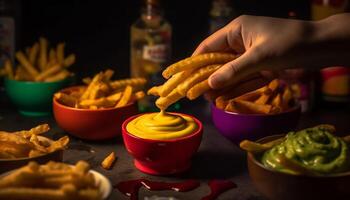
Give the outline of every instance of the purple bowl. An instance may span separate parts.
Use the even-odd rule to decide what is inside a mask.
[[[232,141],[233,143],[238,144],[243,140],[247,139],[255,141],[260,138],[276,134],[286,133],[291,130],[295,128],[298,122],[300,115],[301,109],[299,105],[284,112],[276,114],[262,115],[264,114],[242,114],[230,112],[225,111],[218,108],[213,104],[211,104],[211,113],[213,122],[215,126],[223,136]]]

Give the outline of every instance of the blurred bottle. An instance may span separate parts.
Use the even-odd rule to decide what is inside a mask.
[[[321,95],[324,102],[333,103],[345,103],[350,102],[350,70],[348,67],[340,66],[334,66],[336,67],[331,67],[321,70],[320,83],[321,81]],[[346,11],[349,1],[347,0],[313,0],[311,5],[312,13],[312,20],[320,20],[332,15],[344,12]]]
[[[14,57],[15,45],[15,23],[14,19],[12,15],[13,13],[13,8],[11,3],[7,0],[0,0],[0,67],[2,67],[6,59],[11,59],[12,61]]]
[[[234,17],[238,17],[236,13],[231,6],[230,0],[213,0],[212,2],[212,6],[210,12],[210,16],[209,25],[210,33],[212,33],[223,27],[231,21]]]
[[[164,81],[161,75],[161,72],[168,63],[170,59],[171,51],[171,34],[172,32],[171,25],[163,18],[159,0],[145,0],[145,5],[142,11],[141,16],[131,27],[131,77],[143,77],[147,79],[150,86],[160,84]],[[139,102],[139,107],[141,111],[146,111],[155,110],[154,102],[156,98],[152,97],[147,97],[143,100]]]
[[[301,110],[303,113],[308,112],[312,110],[314,105],[315,89],[315,75],[314,77],[315,72],[311,70],[307,70],[300,68],[296,68],[298,69],[290,69],[286,70],[281,74],[281,78],[287,82],[290,86],[296,99],[297,99],[301,106]],[[288,13],[288,18],[293,19],[298,19],[297,13],[295,11],[291,11],[289,12]]]

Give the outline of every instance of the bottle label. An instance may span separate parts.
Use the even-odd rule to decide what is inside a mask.
[[[331,68],[326,68],[322,70],[321,69],[322,81],[322,91],[324,95],[341,96],[349,96],[350,94],[350,70],[346,67],[329,67]]]
[[[142,55],[143,59],[155,62],[160,63],[166,62],[168,58],[168,48],[166,44],[158,44],[154,45],[145,45],[143,48],[143,53]]]
[[[13,59],[14,50],[15,48],[14,37],[15,33],[14,26],[14,21],[12,18],[8,17],[1,17],[0,20],[0,66],[4,66],[3,65],[6,59]]]

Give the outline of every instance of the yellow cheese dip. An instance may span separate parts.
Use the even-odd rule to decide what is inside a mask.
[[[131,134],[138,137],[146,139],[163,140],[174,139],[183,137],[191,134],[195,132],[198,128],[198,126],[194,119],[190,117],[178,114],[173,114],[162,111],[158,113],[150,113],[141,115],[128,123],[126,127],[127,131]]]

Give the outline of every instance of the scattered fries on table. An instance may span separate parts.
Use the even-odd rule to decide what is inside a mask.
[[[66,78],[72,74],[66,69],[74,64],[76,59],[75,54],[71,54],[65,57],[64,49],[65,45],[64,43],[59,43],[56,48],[49,48],[48,39],[41,37],[32,47],[28,47],[25,52],[21,51],[16,52],[15,56],[19,64],[14,68],[10,60],[6,60],[3,69],[0,74],[9,78],[21,81],[50,82],[62,80]]]
[[[112,166],[116,159],[116,156],[114,152],[112,152],[102,161],[101,165],[104,169],[108,170],[111,169]]]
[[[35,157],[53,152],[59,150],[64,149],[69,142],[69,137],[65,136],[55,141],[47,140],[41,140],[37,135],[47,132],[49,128],[48,124],[43,124],[29,130],[25,130],[14,132],[8,132],[0,131],[0,159],[10,159],[31,157]]]
[[[25,166],[14,171],[6,176],[0,178],[0,199],[42,200],[50,199],[61,200],[65,199],[68,200],[98,200],[103,198],[98,188],[95,178],[92,173],[89,172],[90,168],[89,164],[84,161],[79,161],[73,166],[66,164],[51,161],[44,165],[40,165],[35,162],[30,162]]]
[[[123,107],[129,103],[143,98],[145,94],[142,90],[146,83],[146,79],[142,78],[134,78],[118,80],[110,80],[115,72],[112,70],[108,69],[103,72],[98,73],[92,78],[84,78],[83,81],[87,85],[69,93],[58,92],[53,96],[57,101],[64,105],[76,108],[85,109],[94,109],[118,107]]]
[[[223,95],[216,98],[215,103],[218,108],[226,111],[239,113],[252,114],[273,114],[282,112],[291,108],[295,103],[293,93],[288,84],[283,84],[280,80],[276,79],[271,81],[268,85],[258,89],[234,98],[230,98],[228,94]]]
[[[237,58],[239,56],[234,54],[226,53],[208,53],[187,58],[180,61],[171,65],[164,70],[162,74],[164,78],[168,79],[164,84],[159,86],[155,86],[148,91],[148,94],[161,97],[156,100],[157,107],[164,110],[177,101],[182,98],[186,97],[191,100],[195,99],[201,95],[209,90],[208,77],[212,74],[224,64]]]

